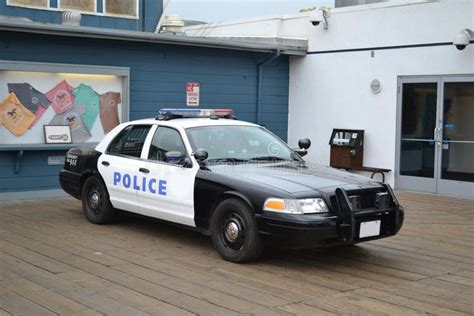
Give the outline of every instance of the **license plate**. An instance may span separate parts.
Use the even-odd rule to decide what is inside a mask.
[[[380,235],[380,231],[381,221],[379,220],[374,220],[376,221],[362,222],[360,223],[360,227],[359,238],[363,238],[376,236]]]

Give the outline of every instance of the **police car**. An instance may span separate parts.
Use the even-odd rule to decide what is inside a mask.
[[[234,262],[243,262],[257,259],[265,246],[308,248],[335,245],[346,245],[395,235],[403,225],[404,213],[389,185],[377,182],[361,176],[323,166],[311,165],[302,159],[310,145],[309,139],[299,140],[300,149],[294,150],[264,127],[234,119],[232,110],[162,109],[156,119],[147,119],[123,123],[108,133],[95,148],[75,148],[68,151],[64,168],[60,173],[60,184],[67,193],[81,200],[85,216],[91,223],[104,224],[113,218],[115,208],[136,213],[189,227],[212,237],[213,244],[222,258]]]

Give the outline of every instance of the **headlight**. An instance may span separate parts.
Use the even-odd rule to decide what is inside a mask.
[[[295,200],[297,199],[287,199],[269,198],[265,201],[263,209],[266,211],[278,212],[282,213],[295,214],[304,214],[323,213],[329,211],[327,206],[323,199],[319,198],[303,199]]]

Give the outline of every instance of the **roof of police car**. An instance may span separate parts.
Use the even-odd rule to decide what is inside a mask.
[[[183,128],[187,128],[207,126],[229,125],[240,126],[259,126],[249,122],[241,121],[233,119],[228,119],[224,118],[212,119],[207,117],[205,118],[179,118],[168,120],[144,119],[131,122],[129,123],[150,124],[160,124],[170,126],[180,126]]]

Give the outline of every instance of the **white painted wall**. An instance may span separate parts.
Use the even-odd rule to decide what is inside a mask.
[[[329,164],[330,147],[328,141],[333,128],[365,129],[364,165],[368,166],[395,169],[396,118],[397,94],[397,76],[402,75],[455,74],[469,73],[474,74],[474,47],[469,47],[461,53],[451,46],[420,48],[397,50],[376,51],[374,59],[370,57],[370,52],[364,52],[312,55],[302,58],[292,57],[290,62],[289,125],[289,144],[296,144],[300,137],[309,137],[313,141],[308,157],[327,165]],[[370,90],[370,83],[373,78],[378,78],[382,81],[383,89],[379,94],[373,94]],[[393,185],[393,173],[390,173],[387,181]]]
[[[474,74],[474,45],[472,44],[463,51],[459,51],[453,46],[445,46],[384,50],[375,50],[373,58],[370,51],[315,54],[304,57],[291,57],[290,62],[289,119],[289,144],[296,144],[300,137],[310,137],[313,143],[308,158],[329,165],[330,148],[328,141],[333,128],[365,129],[364,165],[368,166],[395,169],[397,90],[397,78],[402,75],[459,74]],[[319,26],[312,29],[309,33],[309,51],[320,51],[429,43],[451,42],[455,33],[464,28],[474,28],[474,1],[464,1],[444,1],[398,6],[383,7],[378,4],[378,8],[365,11],[364,6],[337,10],[332,11],[329,21],[329,30],[325,31]],[[375,78],[381,79],[384,89],[378,94],[373,94],[370,90],[370,81]],[[387,182],[394,184],[394,173],[390,173]]]

